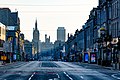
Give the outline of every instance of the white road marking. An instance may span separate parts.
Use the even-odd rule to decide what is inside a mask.
[[[59,77],[57,78],[60,78],[59,74],[55,74]]]
[[[83,79],[83,76],[81,76],[79,77]]]
[[[64,73],[70,80],[74,80],[65,72]]]
[[[118,74],[115,74],[111,75],[111,76],[116,79],[120,79],[120,77],[114,76]]]
[[[59,78],[55,78],[52,80],[59,80]]]
[[[35,72],[30,76],[31,77],[27,80],[32,80],[30,79],[34,76]]]
[[[6,71],[5,69],[4,73],[8,72]]]

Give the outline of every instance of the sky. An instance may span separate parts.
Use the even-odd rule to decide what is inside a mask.
[[[45,41],[45,34],[48,34],[46,35],[51,37],[50,38],[51,42],[55,42],[53,41],[57,40],[57,28],[60,27],[65,27],[66,31],[66,39],[68,33],[73,34],[74,34],[76,29],[80,30],[86,21],[89,17],[90,11],[94,8],[92,7],[97,7],[98,3],[98,0],[0,0],[0,8],[6,7],[10,8],[12,12],[18,11],[19,16],[20,20],[20,23],[21,33],[24,33],[25,37],[25,39],[29,39],[27,40],[32,41],[33,35],[33,29],[35,26],[35,22],[37,18],[38,27],[40,34],[40,38],[41,42]]]

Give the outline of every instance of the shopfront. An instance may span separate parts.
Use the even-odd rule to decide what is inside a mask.
[[[90,63],[97,63],[97,56],[95,52],[91,52],[90,55]]]
[[[89,56],[87,52],[85,53],[84,54],[84,62],[87,63],[88,63],[89,59]]]

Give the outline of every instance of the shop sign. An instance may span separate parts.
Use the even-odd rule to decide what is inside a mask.
[[[1,60],[7,60],[7,57],[5,56],[1,56]]]

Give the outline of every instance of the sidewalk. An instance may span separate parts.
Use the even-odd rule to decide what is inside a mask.
[[[105,69],[111,70],[115,70],[118,71],[120,70],[114,69],[112,68],[114,67],[108,67],[96,64],[88,63],[83,63],[77,62],[77,64],[82,64],[88,66],[86,65],[91,66],[92,66]]]
[[[20,61],[15,62],[7,63],[2,64],[4,63],[1,61],[0,62],[0,67],[9,65],[14,64],[18,62]]]
[[[89,64],[92,65],[99,66],[99,67],[110,70],[119,71],[120,71],[120,70],[113,67],[114,66],[109,67],[96,64]]]
[[[3,63],[3,61],[0,61],[0,67],[11,64],[12,63]]]
[[[96,64],[91,64],[89,65],[94,65],[102,68],[105,69],[117,71],[120,71],[119,69],[114,69],[113,66],[109,67]]]
[[[108,67],[96,64],[91,64],[87,63],[90,65],[93,65],[99,67],[110,70],[114,70],[113,67]]]

